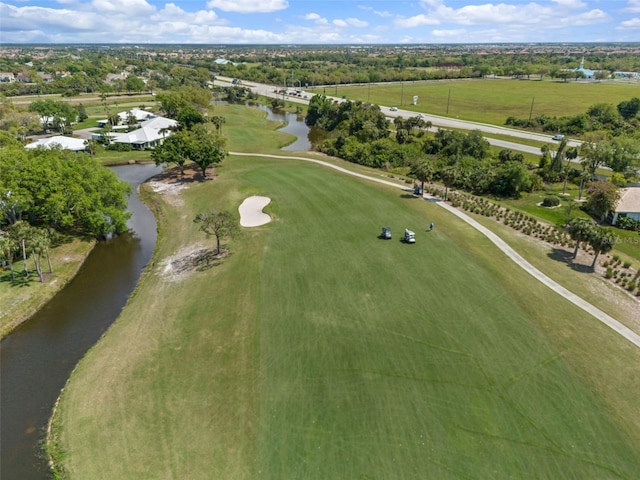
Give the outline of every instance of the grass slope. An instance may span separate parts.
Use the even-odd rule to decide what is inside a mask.
[[[214,181],[186,190],[184,207],[161,206],[160,239],[154,261],[118,322],[80,364],[65,391],[55,425],[69,478],[311,479],[420,478],[635,478],[640,460],[640,437],[630,425],[636,413],[640,381],[637,374],[638,352],[609,330],[553,294],[509,262],[481,236],[434,205],[392,189],[356,180],[314,165],[292,161],[234,158],[227,160]],[[223,260],[173,280],[168,276],[166,259],[186,246],[205,243],[190,219],[205,208],[235,208],[250,194],[270,195],[273,224],[249,230],[229,244],[232,253]],[[405,226],[417,231],[417,244],[408,247],[397,240]],[[375,238],[382,224],[390,225],[395,236],[390,242]],[[432,233],[424,230],[430,220],[437,225]]]

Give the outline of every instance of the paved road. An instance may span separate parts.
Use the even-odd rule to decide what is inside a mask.
[[[423,119],[430,122],[436,127],[465,130],[479,130],[486,133],[502,135],[548,143],[552,146],[558,143],[552,139],[552,136],[476,122],[468,121],[423,113]],[[254,82],[242,81],[241,85],[249,88],[257,94],[271,98],[283,98],[283,95],[275,92],[283,88]],[[520,144],[516,142],[487,138],[490,144],[500,147],[540,155],[540,148]],[[400,109],[391,112],[391,106],[380,106],[382,112],[387,116],[392,118],[397,117],[409,118],[417,115],[417,112]],[[308,104],[310,99],[314,94],[306,92],[309,98],[303,98],[288,95],[284,96],[287,102]],[[216,77],[215,85],[226,86],[231,85],[233,79],[226,77]],[[568,146],[579,146],[581,142],[569,139]],[[341,98],[326,96],[338,102],[346,101]]]
[[[425,194],[424,198],[435,203],[467,223],[484,235],[514,262],[539,281],[610,328],[636,346],[640,348],[640,335],[628,328],[612,317],[567,289],[540,271],[521,256],[501,238],[469,216],[443,201]],[[230,155],[302,160],[319,164],[347,174],[393,187],[407,190],[407,185],[399,184],[391,181],[354,172],[321,160],[306,158],[305,157],[229,152]]]

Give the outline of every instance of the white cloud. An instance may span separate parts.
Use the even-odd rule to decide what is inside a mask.
[[[626,7],[623,10],[627,12],[638,13],[640,12],[640,0],[629,0]]]
[[[288,0],[210,0],[206,3],[208,8],[215,8],[224,11],[244,13],[264,13],[282,10],[288,8]]]
[[[399,18],[394,21],[395,25],[402,28],[411,28],[418,27],[426,25],[438,25],[440,22],[436,19],[423,14],[420,14],[415,16],[406,18]]]
[[[640,18],[636,17],[636,18],[631,19],[621,22],[620,26],[616,28],[622,30],[636,30],[640,29]]]
[[[94,0],[90,3],[98,13],[114,13],[123,14],[128,16],[133,15],[139,15],[152,12],[156,10],[154,6],[150,5],[146,0]]]
[[[475,25],[518,25],[522,28],[537,26],[544,29],[553,28],[553,24],[572,25],[589,25],[609,20],[609,16],[601,10],[595,9],[585,12],[568,14],[569,10],[581,8],[586,5],[580,0],[553,0],[556,6],[544,5],[532,2],[526,4],[488,3],[473,5],[466,5],[456,9],[446,6],[443,0],[423,0],[420,5],[427,9],[427,13],[405,18],[400,16],[394,23],[398,26],[408,28],[430,25],[446,24],[470,26]],[[453,29],[443,29],[442,32],[446,32]]]
[[[66,9],[56,9],[32,6],[18,7],[2,3],[0,3],[0,18],[2,18],[2,33],[19,30],[32,31],[42,30],[43,27],[66,29],[73,31],[76,30],[91,29],[100,24],[99,19],[95,14],[88,12],[82,12]]]
[[[345,19],[334,19],[332,23],[337,26],[343,28],[348,27],[363,28],[368,26],[368,23],[355,18],[349,18]]]
[[[151,20],[159,22],[183,22],[188,24],[201,25],[209,25],[221,24],[226,23],[220,19],[214,11],[210,10],[201,10],[194,12],[186,12],[180,7],[173,3],[165,4],[164,8],[150,17]]]
[[[586,7],[586,5],[583,1],[579,0],[551,0],[555,3],[559,5],[558,6],[569,9],[578,9]]]
[[[316,13],[310,13],[308,14],[307,14],[303,17],[304,19],[314,21],[316,25],[322,26],[324,25],[328,25],[329,23],[327,19],[323,17]]]

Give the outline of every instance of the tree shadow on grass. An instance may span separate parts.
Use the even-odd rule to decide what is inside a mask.
[[[14,280],[12,283],[11,275],[8,270],[0,274],[0,283],[8,283],[12,288],[19,287],[29,287],[34,279],[31,275],[25,276],[23,270],[14,270]],[[0,272],[2,272],[1,268]]]
[[[229,251],[222,249],[221,253],[218,253],[216,249],[201,248],[181,258],[175,260],[171,262],[171,267],[176,274],[184,273],[195,270],[196,271],[205,271],[220,265],[223,259],[224,258],[230,255]]]
[[[551,252],[547,254],[548,258],[560,262],[564,263],[573,270],[583,273],[593,273],[594,269],[592,268],[590,264],[585,264],[575,263],[573,256],[573,252],[562,249],[557,248],[553,248]]]

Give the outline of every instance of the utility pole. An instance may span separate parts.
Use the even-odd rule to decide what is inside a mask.
[[[446,111],[446,114],[450,113],[449,112],[449,108],[451,92],[451,89],[449,89],[448,96]]]
[[[533,96],[531,104],[530,112],[529,117],[529,122],[531,121],[532,113],[534,104],[535,96]]]

